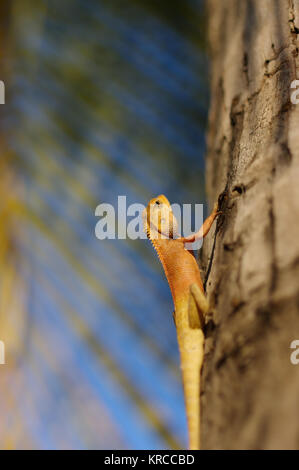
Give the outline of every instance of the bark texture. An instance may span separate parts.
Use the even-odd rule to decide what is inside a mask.
[[[298,35],[299,31],[299,0],[207,0],[209,20],[209,38],[212,59],[211,102],[209,121],[207,162],[207,194],[211,204],[225,188],[226,194],[222,202],[223,215],[219,219],[215,231],[209,235],[203,251],[203,263],[206,269],[206,287],[215,311],[207,327],[206,353],[203,373],[201,447],[212,449],[258,449],[299,448],[299,367],[290,363],[290,343],[299,337],[299,105],[293,105],[290,100],[292,80],[299,79]]]

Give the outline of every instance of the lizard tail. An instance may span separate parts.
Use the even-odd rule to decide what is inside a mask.
[[[188,331],[183,332],[178,338],[181,360],[182,376],[186,410],[188,427],[189,441],[189,446],[190,450],[199,450],[200,446],[200,374],[203,361],[204,347],[204,335],[201,329],[188,329]]]

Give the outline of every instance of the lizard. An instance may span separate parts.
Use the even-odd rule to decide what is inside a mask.
[[[151,242],[162,264],[171,292],[174,305],[174,318],[180,355],[181,369],[188,428],[189,446],[190,450],[199,450],[200,446],[200,376],[204,354],[204,334],[205,314],[210,310],[204,290],[199,268],[193,252],[186,249],[184,244],[193,242],[206,236],[210,229],[215,219],[220,212],[216,202],[211,214],[204,222],[199,231],[187,237],[181,237],[177,230],[177,222],[168,199],[162,194],[150,200],[143,214],[144,231]]]

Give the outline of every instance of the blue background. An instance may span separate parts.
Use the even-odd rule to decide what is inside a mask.
[[[83,449],[152,449],[179,448],[187,445],[186,426],[171,296],[160,265],[148,240],[98,240],[95,236],[95,207],[105,201],[117,206],[117,195],[126,195],[128,204],[135,202],[146,204],[149,199],[162,192],[175,203],[204,203],[204,140],[208,103],[208,69],[203,37],[205,19],[202,3],[196,0],[176,1],[134,1],[58,0],[34,2],[15,1],[7,20],[5,65],[6,105],[1,108],[1,139],[5,149],[6,171],[9,175],[3,199],[9,209],[9,224],[4,225],[10,243],[6,249],[1,278],[7,287],[9,273],[13,272],[13,288],[2,287],[5,304],[0,315],[0,339],[6,343],[6,365],[0,367],[1,393],[0,448]]]

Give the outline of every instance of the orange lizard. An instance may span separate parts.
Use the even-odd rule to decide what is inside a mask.
[[[177,232],[177,223],[168,200],[163,194],[151,200],[143,213],[144,229],[154,248],[162,264],[171,291],[174,304],[174,317],[180,354],[183,385],[187,418],[190,450],[198,450],[200,441],[200,375],[204,353],[204,336],[203,329],[205,321],[204,317],[208,310],[208,302],[205,295],[199,268],[193,253],[185,248],[185,243],[191,243],[198,239],[203,238],[209,231],[214,220],[219,213],[217,202],[211,214],[206,220],[198,232],[187,237],[180,237]]]

